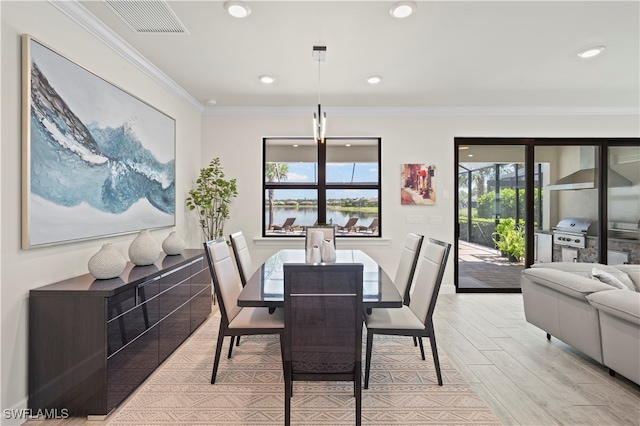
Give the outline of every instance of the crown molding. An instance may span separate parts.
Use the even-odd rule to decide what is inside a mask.
[[[323,111],[335,116],[574,116],[597,115],[640,115],[640,107],[557,107],[485,106],[445,107],[323,107]],[[312,114],[315,110],[314,106],[304,107],[273,107],[265,106],[261,107],[251,106],[213,106],[204,108],[203,115],[208,116],[299,116]]]
[[[51,4],[76,23],[140,70],[192,109],[204,116],[299,116],[312,114],[315,110],[315,106],[301,107],[247,106],[219,106],[205,107],[196,99],[103,23],[76,0],[47,0]],[[518,106],[462,106],[370,107],[322,107],[328,113],[335,116],[578,116],[601,115],[640,115],[640,107],[540,107]]]
[[[51,4],[85,30],[102,42],[159,84],[170,93],[197,112],[202,114],[204,106],[185,90],[148,60],[129,44],[90,12],[76,0],[47,0]]]

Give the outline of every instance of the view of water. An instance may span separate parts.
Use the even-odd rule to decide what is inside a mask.
[[[317,210],[313,209],[280,208],[276,208],[273,213],[274,215],[273,224],[283,224],[288,217],[297,217],[294,225],[301,226],[311,226],[316,222],[317,216]],[[368,226],[377,215],[376,213],[350,212],[345,212],[331,210],[327,212],[327,222],[338,225],[345,225],[350,217],[359,217],[357,224],[359,226]],[[268,209],[265,209],[265,224],[268,224],[269,214]]]

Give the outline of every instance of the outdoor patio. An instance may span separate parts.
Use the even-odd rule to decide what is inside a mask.
[[[461,240],[458,240],[458,289],[520,289],[520,274],[524,267],[524,262],[510,262],[506,257],[502,257],[498,251],[490,248]]]

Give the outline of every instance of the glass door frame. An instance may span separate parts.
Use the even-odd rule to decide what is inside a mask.
[[[521,138],[473,137],[454,137],[454,171],[455,187],[453,204],[456,217],[456,224],[454,228],[454,283],[457,293],[489,292],[493,293],[508,292],[521,292],[521,288],[459,288],[458,278],[459,272],[458,264],[459,254],[459,246],[458,242],[460,231],[458,223],[459,185],[458,173],[460,160],[460,146],[516,145],[525,147],[525,197],[526,201],[525,212],[525,268],[529,268],[534,262],[534,232],[534,203],[532,199],[534,193],[535,155],[535,146],[594,146],[598,149],[595,162],[598,169],[596,185],[599,189],[597,193],[598,203],[598,262],[607,264],[608,237],[608,191],[609,147],[630,145],[635,146],[640,145],[640,138]]]

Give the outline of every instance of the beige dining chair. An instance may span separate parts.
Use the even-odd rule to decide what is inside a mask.
[[[424,236],[416,233],[409,233],[405,240],[400,259],[393,282],[398,290],[403,299],[403,304],[408,305],[410,300],[410,292],[418,262],[424,238]]]
[[[236,263],[243,288],[245,286],[247,281],[255,271],[245,238],[241,230],[229,236]]]
[[[284,343],[285,413],[285,425],[291,425],[291,402],[294,381],[353,381],[356,411],[356,425],[361,425],[361,379],[363,271],[363,264],[284,264],[284,310],[285,314]]]
[[[311,232],[315,231],[319,231],[323,232],[324,236],[324,240],[334,241],[333,242],[335,248],[336,243],[335,238],[336,230],[337,226],[333,225],[329,226],[313,225],[315,226],[307,226],[305,229],[305,248],[308,249],[310,248],[310,241],[309,237]]]
[[[389,335],[412,336],[416,337],[420,345],[422,359],[425,359],[422,337],[429,337],[437,376],[438,384],[442,387],[442,379],[437,351],[436,341],[432,319],[451,244],[429,238],[425,248],[418,275],[414,284],[414,291],[409,305],[404,305],[400,308],[381,308],[372,310],[371,315],[365,315],[365,321],[367,329],[367,340],[364,388],[368,390],[368,385],[371,362],[373,339],[375,334]]]
[[[211,384],[215,383],[224,337],[231,336],[231,342],[228,355],[229,359],[232,353],[234,337],[245,335],[278,334],[280,338],[281,351],[283,343],[284,317],[282,311],[278,310],[270,315],[268,308],[252,308],[246,307],[242,308],[237,306],[237,299],[242,289],[242,285],[238,280],[225,238],[220,238],[213,241],[208,241],[204,243],[205,252],[213,282],[214,290],[219,303],[219,307],[221,316],[211,380]]]

